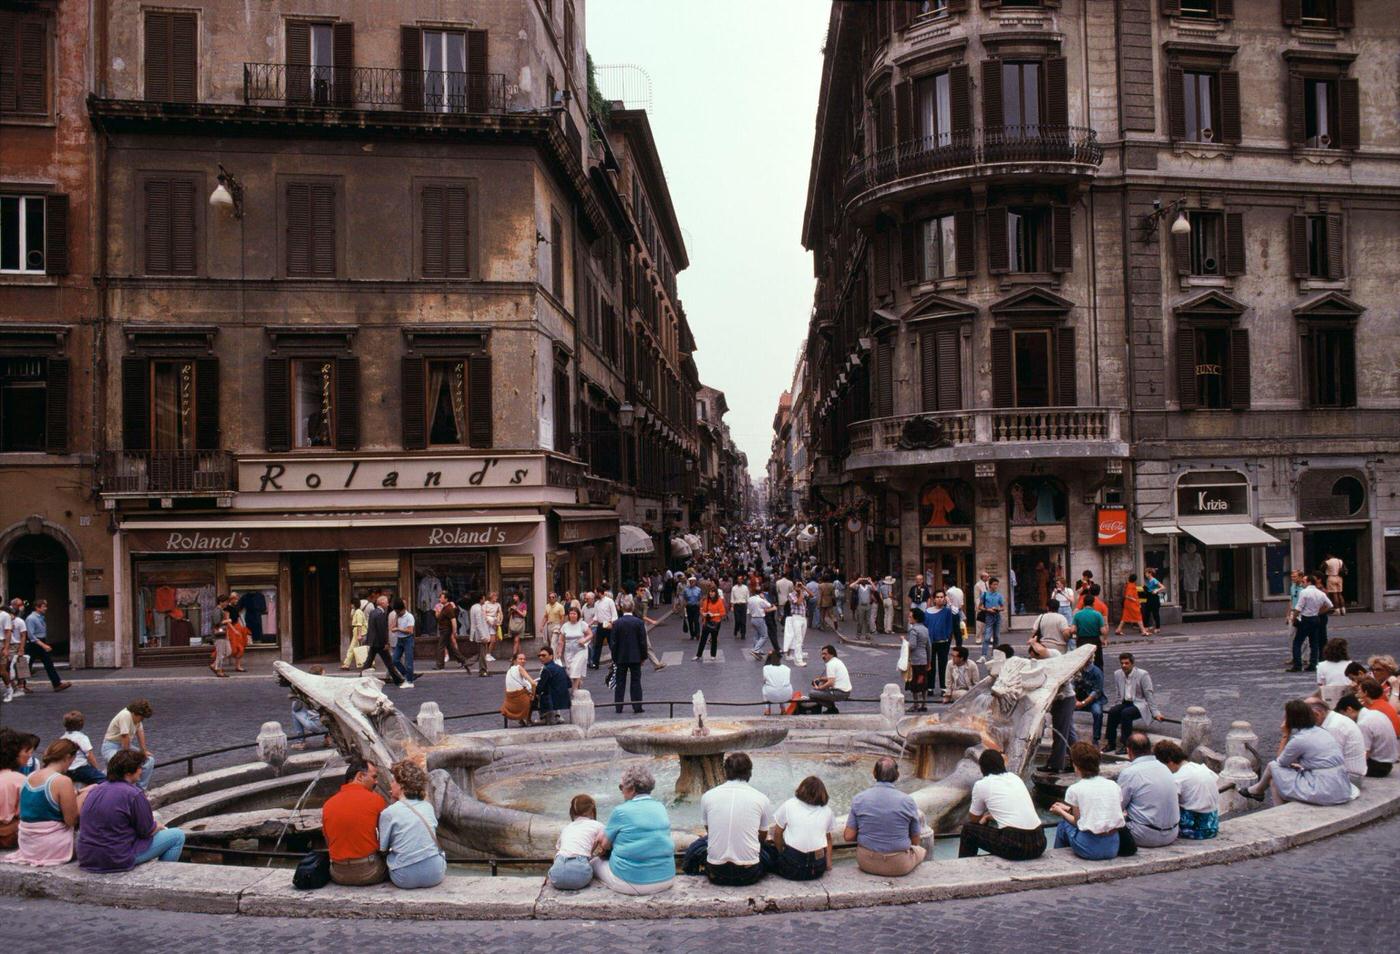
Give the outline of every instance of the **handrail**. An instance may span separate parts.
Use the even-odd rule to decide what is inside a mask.
[[[416,70],[376,67],[342,67],[301,64],[244,62],[244,103],[273,102],[287,105],[337,108],[392,107],[409,111],[455,113],[499,113],[505,110],[505,74],[424,69]]]

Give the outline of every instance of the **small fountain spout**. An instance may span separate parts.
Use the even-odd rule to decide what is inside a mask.
[[[695,737],[707,737],[711,731],[705,726],[705,718],[707,711],[705,699],[702,691],[698,690],[692,696],[692,703],[695,720],[695,725],[690,734]]]

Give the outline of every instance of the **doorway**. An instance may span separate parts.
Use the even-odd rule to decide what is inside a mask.
[[[1333,555],[1342,560],[1345,571],[1343,575],[1343,595],[1348,609],[1365,607],[1368,602],[1368,594],[1363,585],[1369,574],[1369,549],[1366,544],[1367,527],[1344,527],[1324,529],[1310,529],[1304,532],[1304,567],[1307,572],[1317,572],[1325,577],[1324,560]]]
[[[925,581],[935,590],[943,589],[954,584],[964,591],[965,600],[971,600],[972,586],[976,583],[973,568],[974,551],[970,549],[945,549],[923,548],[923,561]]]
[[[290,609],[293,643],[293,661],[334,659],[339,655],[340,642],[339,557],[337,553],[295,553],[290,555],[291,592],[292,603]]]
[[[67,659],[70,641],[68,555],[62,544],[52,537],[41,534],[27,534],[17,539],[6,559],[7,598],[20,597],[29,605],[40,599],[47,600],[47,641],[52,647],[52,654],[55,659]]]
[[[1013,615],[1037,616],[1043,611],[1054,588],[1054,579],[1065,575],[1065,548],[1049,546],[1013,547],[1010,555],[1011,581],[1003,581],[1003,592],[1009,592]]]
[[[1242,618],[1251,615],[1250,560],[1249,551],[1246,547],[1208,546],[1197,549],[1194,543],[1188,541],[1179,559],[1180,583],[1182,590],[1183,615],[1187,617]]]

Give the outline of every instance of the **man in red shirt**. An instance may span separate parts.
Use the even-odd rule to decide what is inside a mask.
[[[377,790],[378,767],[353,757],[346,768],[343,784],[339,791],[325,802],[322,812],[322,828],[329,850],[332,880],[338,884],[355,886],[377,884],[387,879],[388,869],[379,849],[377,826],[379,816],[386,806],[386,801]]]

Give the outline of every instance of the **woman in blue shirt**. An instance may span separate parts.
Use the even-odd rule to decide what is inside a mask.
[[[671,889],[675,878],[675,848],[665,807],[651,796],[655,783],[654,776],[643,766],[631,766],[625,770],[619,787],[625,801],[613,810],[606,825],[600,845],[603,853],[611,856],[607,858],[595,858],[592,862],[596,879],[614,892],[637,896],[656,894]]]
[[[443,882],[446,872],[446,858],[437,841],[436,830],[438,822],[432,807],[425,799],[428,780],[426,771],[415,762],[405,759],[393,765],[390,793],[394,801],[380,813],[378,824],[380,850],[386,853],[390,879],[397,887],[406,889],[432,887]]]

